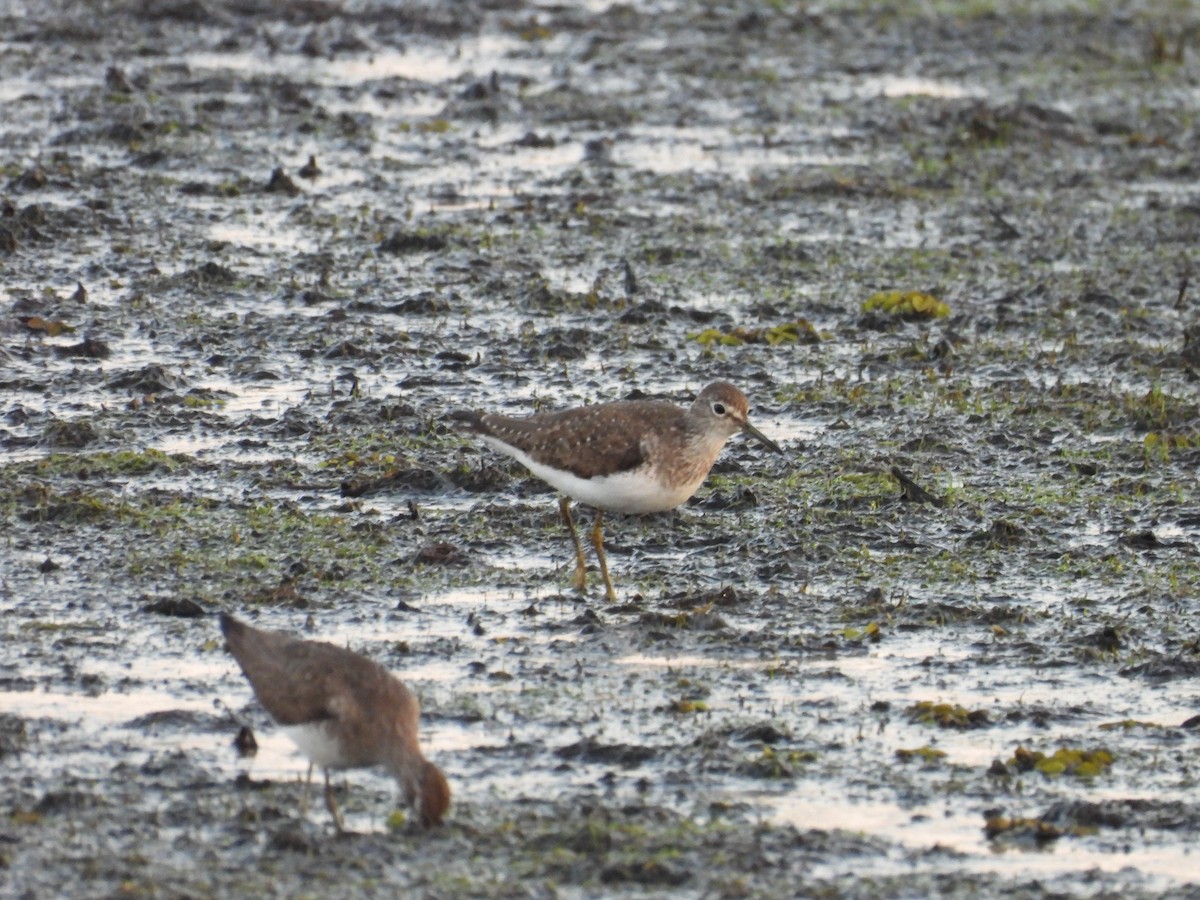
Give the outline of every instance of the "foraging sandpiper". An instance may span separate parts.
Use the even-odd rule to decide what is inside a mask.
[[[424,757],[418,743],[419,700],[405,685],[372,660],[334,644],[297,639],[281,632],[261,630],[221,612],[219,624],[232,653],[250,683],[256,697],[274,721],[282,727],[310,761],[324,770],[326,804],[340,833],[345,827],[330,784],[329,770],[383,765],[399,781],[406,804],[416,810],[423,826],[439,825],[450,803],[450,789],[441,771]]]
[[[632,400],[603,403],[518,418],[460,410],[449,415],[490,446],[515,458],[532,473],[566,495],[560,499],[560,514],[571,534],[577,559],[573,585],[581,593],[587,585],[582,547],[569,508],[569,497],[598,509],[592,536],[609,601],[616,599],[603,548],[602,521],[604,511],[641,514],[670,510],[691,497],[705,479],[728,438],[739,431],[751,435],[775,453],[783,450],[748,422],[748,400],[742,392],[728,383],[717,382],[706,386],[687,410],[659,400]]]

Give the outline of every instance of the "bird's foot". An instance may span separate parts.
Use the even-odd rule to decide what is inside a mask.
[[[572,577],[572,586],[577,593],[586,594],[587,580],[586,568],[582,566],[577,566]]]

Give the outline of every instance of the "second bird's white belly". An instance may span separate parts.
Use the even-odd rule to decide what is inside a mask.
[[[339,744],[332,736],[329,729],[318,723],[291,726],[281,726],[281,730],[289,737],[312,763],[321,768],[336,769],[345,766],[345,759]]]

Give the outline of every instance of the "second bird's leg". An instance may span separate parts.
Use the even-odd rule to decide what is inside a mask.
[[[332,816],[336,828],[340,835],[346,832],[343,818],[337,805],[329,775],[329,769],[324,769],[325,781],[325,799],[327,808]]]
[[[311,761],[308,767],[306,780],[304,789],[301,796],[300,809],[302,819],[307,816],[309,797],[311,790],[311,784],[314,765]]]
[[[603,545],[602,523],[603,511],[598,509],[596,518],[592,533],[592,541],[596,551],[599,564],[606,590],[606,599],[612,603],[618,599],[610,577]]]
[[[573,578],[573,588],[582,594],[586,589],[586,565],[581,544],[569,506],[569,498],[562,497],[559,504],[561,517],[571,536],[576,556],[576,568]]]

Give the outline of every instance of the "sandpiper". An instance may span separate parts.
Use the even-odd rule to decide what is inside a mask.
[[[603,549],[602,519],[604,511],[641,515],[672,509],[691,497],[705,479],[728,438],[739,431],[749,434],[775,453],[783,450],[748,422],[748,401],[744,394],[731,384],[719,382],[706,386],[688,409],[655,400],[615,401],[518,418],[459,410],[449,415],[491,447],[512,457],[564,495],[560,500],[560,514],[571,534],[577,562],[572,585],[582,593],[586,587],[586,569],[582,548],[569,507],[569,498],[598,509],[592,536],[608,600],[617,600]]]
[[[260,630],[221,612],[220,627],[232,652],[262,706],[311,761],[324,770],[326,804],[340,833],[345,827],[330,785],[329,770],[383,765],[399,781],[405,803],[417,812],[423,826],[439,825],[450,803],[450,790],[442,772],[422,755],[418,741],[419,700],[405,685],[372,660],[334,644],[297,639],[282,632]]]

